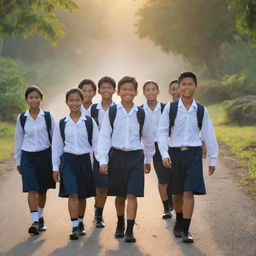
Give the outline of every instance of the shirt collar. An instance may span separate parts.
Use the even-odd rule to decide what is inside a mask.
[[[97,109],[101,109],[105,111],[102,106],[102,103],[101,102],[97,104]],[[111,105],[109,106],[112,106],[116,104],[112,101]]]
[[[181,97],[178,101],[178,107],[180,108],[181,107],[185,109],[186,109],[181,99]],[[193,100],[191,105],[190,108],[191,110],[191,107],[195,108],[197,111],[197,105],[195,100]]]
[[[119,104],[117,104],[117,108],[122,109],[123,109],[124,112],[128,114],[130,114],[131,114],[135,111],[138,111],[138,107],[134,104],[132,108],[129,113],[127,113],[126,109],[125,109],[121,103]]]
[[[40,116],[44,116],[45,114],[43,110],[41,108],[38,115],[38,118]],[[30,114],[29,109],[27,110],[26,111],[24,115],[26,116],[30,116],[32,118]]]
[[[82,113],[80,117],[77,122],[77,123],[81,123],[79,122],[83,121],[87,120],[85,115]],[[69,122],[69,121],[74,123],[70,115],[67,115],[65,119],[65,122]]]
[[[161,106],[160,102],[157,102],[157,103],[153,111],[154,112],[158,110],[161,110]],[[144,109],[152,111],[150,107],[149,107],[147,102],[145,103],[144,103],[143,107]]]

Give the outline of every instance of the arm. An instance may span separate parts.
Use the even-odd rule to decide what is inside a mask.
[[[16,122],[16,126],[15,141],[14,157],[15,157],[17,168],[17,170],[21,173],[20,167],[21,155],[21,150],[24,138],[24,131],[20,123],[20,115],[19,115]]]
[[[53,137],[53,132],[56,126],[56,122],[54,117],[50,112],[51,120],[51,134]]]

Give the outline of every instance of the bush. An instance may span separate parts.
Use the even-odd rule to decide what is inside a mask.
[[[240,126],[249,125],[255,125],[256,123],[256,95],[247,95],[249,96],[244,96],[231,101],[227,101],[225,109],[227,118],[230,122],[234,122],[239,124]]]
[[[18,113],[24,110],[25,106],[24,95],[24,91],[27,84],[25,80],[24,75],[20,70],[20,65],[19,63],[7,58],[0,58],[0,75],[1,73],[0,80],[0,121],[15,121]]]

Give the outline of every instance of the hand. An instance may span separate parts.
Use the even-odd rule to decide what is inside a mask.
[[[100,166],[100,172],[103,174],[108,174],[108,165],[104,164]]]
[[[207,152],[206,147],[204,142],[202,142],[202,158],[205,159],[206,159],[207,155]]]
[[[215,170],[215,166],[209,166],[209,175],[212,175],[213,174]]]
[[[151,164],[144,164],[144,173],[148,174],[149,172],[150,174],[151,168]]]
[[[171,168],[172,167],[171,160],[170,158],[164,158],[166,159],[162,159],[164,160],[162,161],[165,168]]]
[[[60,175],[59,171],[53,171],[53,180],[56,182],[60,182]]]
[[[17,170],[21,176],[22,173],[21,168],[21,167],[22,166],[17,166]]]

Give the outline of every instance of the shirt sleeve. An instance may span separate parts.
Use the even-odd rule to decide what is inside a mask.
[[[100,165],[107,164],[108,164],[109,158],[108,156],[110,148],[111,148],[111,143],[112,128],[110,124],[109,115],[109,111],[107,111],[104,117],[101,128],[99,134],[98,144],[97,149],[96,158],[100,163]]]
[[[64,144],[61,136],[59,127],[59,123],[58,122],[53,132],[52,145],[52,159],[53,171],[59,171],[60,162],[60,158],[64,151]]]
[[[218,146],[214,131],[214,129],[207,110],[205,107],[204,115],[202,123],[202,127],[201,131],[202,141],[204,141],[206,146],[207,151],[209,156],[209,166],[216,166],[217,159],[218,155]]]
[[[98,127],[94,119],[92,117],[93,127],[93,131],[92,142],[92,146],[94,154],[97,155],[97,150],[98,142],[99,132]]]
[[[170,158],[168,151],[169,145],[168,146],[169,128],[170,124],[169,117],[170,104],[167,104],[163,111],[163,112],[160,117],[157,133],[158,143],[160,154],[161,152],[162,159],[169,158]]]
[[[50,112],[51,120],[51,134],[53,137],[53,132],[56,126],[56,122],[54,117]]]
[[[154,137],[152,128],[149,117],[148,116],[146,112],[145,113],[145,119],[142,131],[142,135],[141,139],[144,146],[145,161],[144,162],[148,164],[150,164],[152,160],[152,158],[155,153]]]
[[[20,166],[21,158],[21,149],[23,144],[24,136],[24,131],[20,123],[20,114],[17,119],[16,126],[15,141],[14,156],[16,161],[16,165],[19,166]]]

